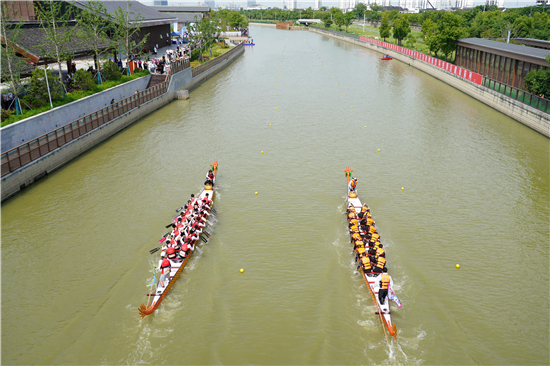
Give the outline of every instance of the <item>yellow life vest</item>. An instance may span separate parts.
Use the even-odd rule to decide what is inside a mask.
[[[367,270],[371,269],[371,263],[368,257],[369,256],[363,256],[361,259],[362,264],[365,269]]]
[[[354,218],[350,220],[350,225],[354,226],[358,226],[358,220]]]
[[[359,240],[361,240],[361,237],[359,233],[354,232],[352,235],[352,239],[356,241]]]
[[[376,227],[375,229],[374,225],[371,225],[369,229],[369,233],[374,234],[376,231]]]
[[[383,273],[380,280],[381,282],[381,289],[388,289],[388,288],[390,281],[390,277],[387,273]]]
[[[364,246],[358,246],[360,247],[356,247],[358,248],[356,249],[359,254],[360,255],[364,253],[366,253],[366,248],[365,250]]]
[[[376,251],[376,257],[380,257],[385,255],[385,250],[382,248],[378,247]]]
[[[377,263],[376,267],[383,269],[385,265],[386,261],[387,260],[383,257],[379,257]]]
[[[380,237],[381,236],[377,233],[373,233],[371,237],[372,240],[373,238],[376,242]]]
[[[371,225],[373,222],[374,221],[370,218],[367,218],[366,223],[367,225]]]
[[[361,211],[363,213],[364,213],[369,209],[368,206],[364,205],[363,204]]]

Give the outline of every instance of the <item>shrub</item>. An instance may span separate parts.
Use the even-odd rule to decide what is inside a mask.
[[[94,78],[92,74],[82,69],[80,69],[75,73],[73,77],[74,79],[73,83],[74,83],[75,88],[82,90],[88,90],[93,89],[95,85]]]
[[[533,94],[539,95],[544,95],[546,100],[550,98],[550,69],[544,70],[532,70],[526,75],[525,80],[524,89]]]
[[[190,61],[194,61],[195,60],[199,57],[201,52],[199,51],[201,50],[197,49],[192,51],[190,57]]]
[[[120,79],[121,75],[120,69],[119,69],[118,65],[111,61],[112,60],[108,60],[103,63],[101,70],[104,77],[108,80],[116,80]]]
[[[1,109],[1,116],[0,116],[2,120],[3,121],[10,117],[11,115],[11,111],[9,110]]]
[[[57,76],[53,74],[50,70],[46,71],[48,82],[46,82],[46,77],[43,69],[38,67],[32,72],[30,85],[28,91],[28,93],[31,98],[33,105],[42,104],[43,105],[49,102],[48,87],[49,85],[49,90],[52,101],[61,99],[63,94],[63,87]]]

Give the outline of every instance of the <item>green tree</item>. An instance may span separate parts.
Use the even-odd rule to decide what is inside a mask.
[[[386,38],[390,37],[390,27],[389,14],[385,11],[382,15],[381,25],[379,30],[380,34],[380,38],[381,36],[386,42]]]
[[[80,12],[78,19],[79,28],[77,32],[78,37],[82,40],[85,40],[87,45],[93,50],[97,70],[100,72],[100,63],[101,55],[112,49],[112,43],[107,34],[108,30],[110,30],[110,25],[104,18],[104,14],[107,14],[106,8],[101,2],[92,0],[85,2],[83,11]]]
[[[126,57],[126,64],[128,65],[129,60],[132,55],[140,54],[149,34],[146,34],[140,41],[138,38],[144,17],[140,13],[136,14],[131,10],[132,4],[128,1],[127,1],[116,8],[113,15],[113,22],[115,29],[113,37],[113,41],[116,45]],[[127,65],[127,73],[130,74],[130,69]]]
[[[393,22],[393,37],[398,40],[398,45],[401,45],[402,40],[406,38],[406,37],[411,31],[410,26],[408,20],[408,14],[400,14]]]
[[[544,96],[545,99],[550,99],[550,69],[543,70],[541,69],[539,70],[533,70],[527,73],[524,82],[524,89],[533,94]]]
[[[341,31],[341,27],[345,24],[345,20],[344,15],[341,11],[340,13],[337,13],[333,16],[334,22],[339,31],[340,29]]]
[[[409,33],[405,40],[406,47],[410,49],[415,49],[416,39],[416,37],[411,33]]]
[[[71,21],[74,15],[74,11],[71,4],[59,1],[50,0],[49,2],[39,2],[36,7],[36,11],[37,17],[40,23],[40,28],[43,30],[44,34],[40,48],[42,53],[47,57],[56,60],[58,69],[60,82],[63,82],[61,63],[63,61],[67,61],[73,58],[74,54],[71,50],[72,35],[75,27],[69,27],[69,21]]]
[[[422,24],[422,30],[424,37],[425,43],[428,47],[430,54],[433,52],[436,58],[440,48],[440,40],[438,31],[437,24],[430,19],[426,19]]]
[[[372,22],[375,21],[379,21],[382,17],[380,13],[381,7],[375,3],[374,3],[372,4],[371,5],[371,12],[368,14],[370,18],[369,20]]]
[[[367,6],[363,3],[359,3],[361,2],[357,3],[354,9],[353,8],[353,13],[356,19],[362,19],[364,16],[366,9],[367,11]]]
[[[49,103],[49,96],[51,96],[52,101],[61,99],[63,91],[64,91],[62,82],[53,74],[51,70],[46,70],[43,68],[38,67],[33,70],[31,77],[30,84],[28,89],[28,93],[31,99],[29,99],[34,107],[40,107]],[[49,93],[47,92],[49,87]]]
[[[347,32],[350,25],[354,23],[353,22],[355,18],[352,12],[348,12],[343,15],[343,24],[346,28],[346,32]]]
[[[95,87],[94,79],[93,78],[92,74],[82,69],[79,69],[74,75],[73,84],[77,89],[84,90],[89,90]]]
[[[443,14],[438,23],[438,35],[440,44],[440,48],[445,56],[445,60],[447,60],[449,54],[456,50],[457,40],[461,38],[465,38],[468,37],[468,33],[467,29],[462,26],[462,18],[454,13],[447,12]]]
[[[21,114],[21,108],[18,95],[21,84],[21,72],[27,63],[23,57],[19,57],[19,49],[17,45],[20,41],[22,34],[22,28],[23,22],[18,12],[14,13],[11,10],[8,2],[1,2],[1,14],[0,25],[1,35],[4,41],[1,56],[2,69],[1,80],[9,83],[15,96],[16,110],[16,114]],[[19,17],[19,23],[15,22]]]
[[[328,19],[324,21],[325,28],[330,28],[333,23],[333,22],[334,21],[330,20],[330,16]]]

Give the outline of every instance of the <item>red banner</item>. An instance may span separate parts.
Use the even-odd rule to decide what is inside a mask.
[[[374,39],[360,36],[360,40],[385,47],[392,50],[428,63],[433,66],[437,67],[453,74],[480,85],[482,84],[482,75],[449,63],[422,53],[389,43]]]

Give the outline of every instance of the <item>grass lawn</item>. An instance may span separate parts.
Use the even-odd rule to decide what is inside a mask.
[[[141,70],[129,76],[122,76],[119,80],[113,81],[107,81],[100,85],[96,85],[93,89],[84,91],[85,90],[77,90],[68,94],[60,100],[52,101],[53,107],[58,107],[78,100],[113,87],[138,78],[149,75],[149,71],[145,70]],[[3,127],[26,118],[45,112],[51,109],[48,101],[47,105],[38,108],[34,108],[30,110],[22,103],[23,110],[21,115],[12,114],[9,118],[1,121],[1,127]]]
[[[377,37],[381,40],[379,32],[379,28],[377,28],[365,25],[365,30],[363,33],[363,27],[360,25],[356,25],[354,24],[348,28],[348,33],[375,39],[373,38]],[[422,38],[423,33],[419,31],[412,30],[411,33],[417,40],[413,47],[407,47],[403,39],[402,46],[425,54],[433,56],[431,55],[427,46],[424,42]],[[392,37],[388,37],[390,38],[386,38],[386,42],[398,45],[397,44],[397,40]],[[312,25],[319,28],[326,29],[323,23],[317,25]],[[338,31],[338,30],[333,23],[329,29]],[[453,54],[449,55],[449,60],[453,60],[454,51]],[[439,59],[444,59],[444,55],[439,55]],[[340,31],[345,33],[345,29],[343,26]]]
[[[232,47],[230,47],[222,48],[217,44],[212,47],[212,57],[210,57],[210,52],[207,50],[202,53],[203,57],[207,57],[210,59],[212,59],[219,56],[228,51],[232,49]],[[208,60],[203,61],[205,62],[200,62],[198,59],[190,62],[191,67],[196,67],[208,61]]]

